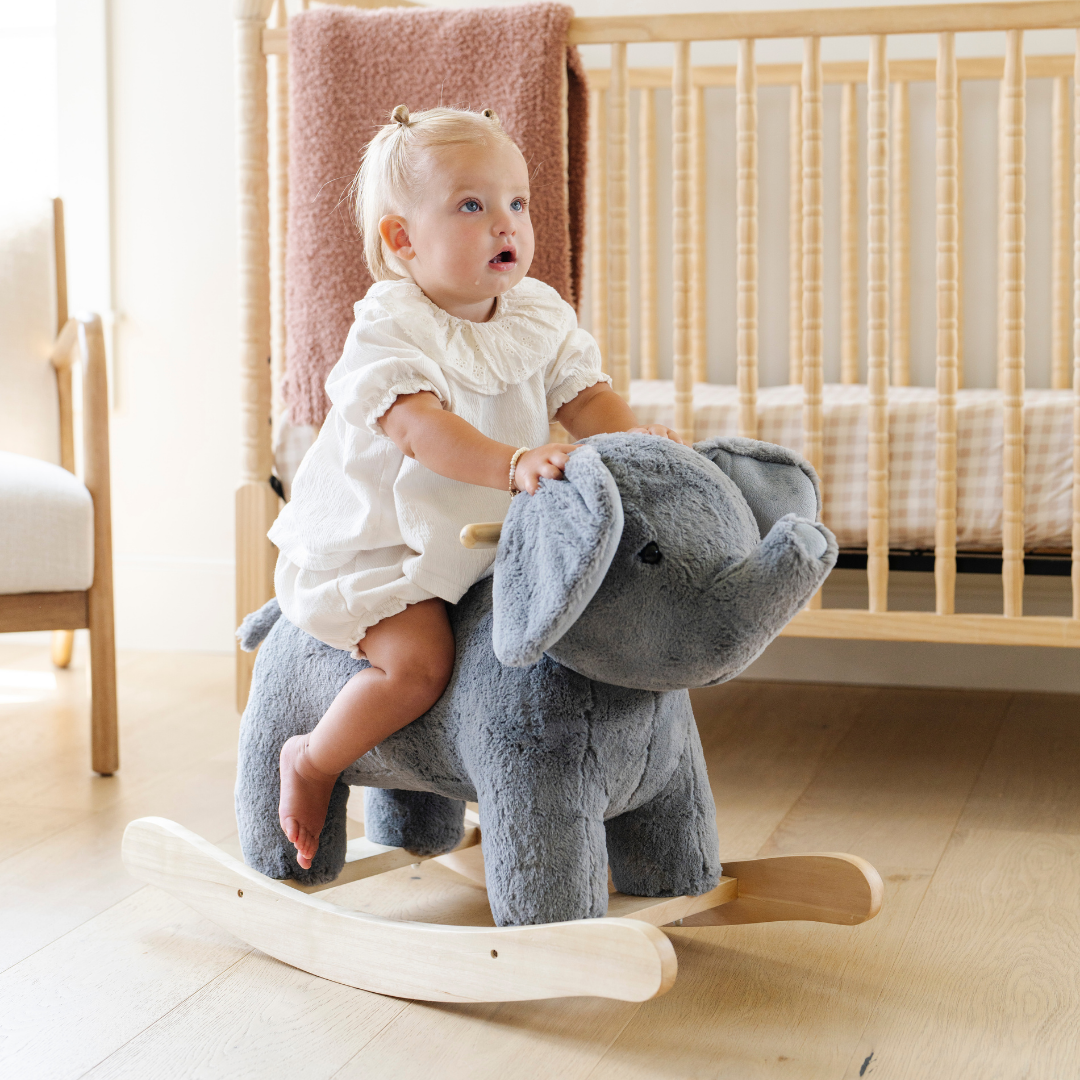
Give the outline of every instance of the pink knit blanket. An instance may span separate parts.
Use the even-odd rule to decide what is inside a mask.
[[[414,112],[440,104],[495,109],[502,123],[521,148],[533,174],[531,199],[537,251],[529,274],[550,284],[573,304],[579,299],[584,228],[588,88],[576,49],[564,47],[572,9],[552,2],[502,8],[349,10],[326,8],[296,15],[289,23],[290,107],[289,212],[286,263],[286,373],[283,390],[293,424],[321,424],[330,406],[323,389],[327,374],[340,355],[352,318],[352,308],[372,284],[345,192],[358,168],[363,148],[397,103],[405,103]],[[564,64],[569,78],[569,184],[564,183],[561,85]]]

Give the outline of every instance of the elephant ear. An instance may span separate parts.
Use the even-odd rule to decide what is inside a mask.
[[[817,521],[822,507],[817,475],[807,461],[789,449],[774,444],[738,437],[720,437],[695,444],[695,449],[711,460],[738,486],[756,519],[761,537],[765,537],[777,521],[789,514],[812,521]]]
[[[537,663],[546,649],[559,640],[575,622],[600,587],[618,547],[623,528],[623,505],[614,479],[596,451],[584,445],[571,453],[563,481],[542,480],[537,495],[521,494],[513,500],[502,529],[494,570],[493,595],[493,647],[498,660],[506,666],[523,667]]]

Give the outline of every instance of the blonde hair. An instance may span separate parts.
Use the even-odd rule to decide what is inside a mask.
[[[396,261],[385,247],[379,228],[380,220],[388,214],[401,213],[409,207],[415,187],[417,151],[458,144],[495,142],[517,146],[501,125],[494,111],[488,108],[481,112],[443,107],[428,109],[411,116],[407,107],[402,103],[392,111],[389,123],[384,125],[365,148],[361,165],[353,184],[355,217],[363,237],[365,259],[374,281],[397,279],[405,276],[390,264]]]

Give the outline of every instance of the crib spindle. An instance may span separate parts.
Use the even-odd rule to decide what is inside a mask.
[[[1003,568],[1004,613],[1007,618],[1022,616],[1024,573],[1024,400],[1025,168],[1025,67],[1022,30],[1009,30],[1007,34],[1003,117],[1005,121],[1004,250],[1004,387]]]
[[[902,80],[894,84],[893,93],[891,154],[891,263],[892,267],[890,332],[892,359],[892,384],[896,386],[910,386],[910,109],[908,83]]]
[[[675,62],[672,75],[672,156],[673,168],[672,191],[673,213],[673,362],[676,429],[685,442],[692,442],[694,438],[692,349],[690,336],[692,235],[691,210],[692,187],[691,172],[691,83],[690,41],[680,41],[675,44]]]
[[[887,38],[876,35],[872,40],[868,73],[867,136],[868,171],[867,178],[868,224],[867,294],[868,418],[868,564],[869,611],[874,612],[888,611],[889,476],[888,402],[889,312],[888,71],[886,52]]]
[[[802,75],[803,131],[803,454],[817,472],[824,486],[823,468],[824,448],[823,425],[823,75],[819,37],[806,37],[804,41],[804,57]],[[807,606],[811,609],[821,608],[820,590]]]
[[[1073,487],[1072,518],[1072,617],[1080,621],[1080,29],[1076,35],[1076,51],[1074,63],[1073,138],[1073,371]]]
[[[707,169],[705,91],[703,86],[693,86],[691,104],[692,142],[691,147],[691,193],[694,227],[692,231],[693,252],[691,285],[692,309],[691,344],[693,359],[693,377],[695,383],[707,382],[707,307],[706,298],[707,276]]]
[[[282,410],[281,388],[285,371],[285,269],[284,260],[287,223],[289,148],[288,139],[288,55],[281,53],[267,58],[272,90],[270,97],[270,267],[271,281],[270,308],[271,330],[271,422],[276,426]],[[287,15],[284,0],[277,0],[275,7],[275,22],[278,27],[286,27]]]
[[[757,438],[758,348],[758,256],[757,103],[756,72],[753,39],[740,40],[736,81],[737,202],[737,374],[739,405],[738,434],[748,438]]]
[[[1070,195],[1069,170],[1071,165],[1069,151],[1069,79],[1060,76],[1053,79],[1052,118],[1052,216],[1051,233],[1052,243],[1051,384],[1054,389],[1068,389],[1070,385],[1069,318],[1070,267],[1069,263]]]
[[[591,186],[589,262],[591,302],[591,332],[598,345],[604,372],[611,375],[608,348],[609,339],[608,266],[607,112],[606,91],[593,89],[590,93],[590,140],[589,155]]]
[[[639,337],[640,379],[658,379],[657,325],[656,308],[657,278],[656,243],[656,182],[655,91],[646,86],[639,93],[638,192],[639,226],[638,249],[639,271]]]
[[[236,3],[235,36],[238,93],[237,110],[238,196],[240,316],[239,361],[241,382],[240,483],[236,493],[236,612],[238,621],[272,597],[276,550],[265,535],[277,516],[279,501],[269,482],[272,468],[270,364],[271,335],[270,330],[269,172],[267,68],[262,49],[262,36],[269,8],[261,3]],[[254,655],[236,651],[237,705],[241,712],[246,703]]]
[[[957,243],[958,200],[957,185],[957,110],[958,86],[954,33],[941,33],[938,38],[936,94],[936,163],[937,337],[936,379],[937,395],[935,563],[936,609],[937,615],[952,615],[955,610],[957,461],[957,344],[958,276]]]
[[[614,389],[625,401],[629,399],[630,366],[629,297],[629,81],[627,67],[627,47],[624,42],[611,45],[611,67],[608,110],[609,212],[609,360]]]
[[[798,385],[802,383],[802,357],[803,335],[802,308],[803,303],[802,268],[802,111],[801,85],[795,84],[790,91],[789,126],[789,383]]]
[[[958,390],[964,386],[964,268],[963,249],[964,191],[963,178],[963,84],[960,78],[960,61],[957,65],[956,126],[955,136],[956,148],[955,172],[956,176],[956,250],[955,254],[957,271],[956,278],[956,383]]]
[[[841,132],[841,383],[854,384],[859,382],[858,301],[858,143],[856,83],[848,82],[842,86]]]

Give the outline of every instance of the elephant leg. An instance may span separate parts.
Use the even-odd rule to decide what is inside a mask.
[[[339,780],[334,787],[316,855],[309,870],[301,868],[296,860],[296,849],[288,840],[280,825],[278,814],[280,790],[279,758],[281,747],[290,736],[310,730],[314,725],[313,719],[306,727],[304,716],[294,721],[287,727],[259,714],[266,709],[266,699],[255,698],[249,704],[241,724],[235,802],[240,839],[245,861],[252,868],[274,879],[293,879],[305,885],[322,884],[336,879],[344,866],[346,851],[346,807],[350,788]]]
[[[488,769],[477,787],[485,870],[489,903],[496,925],[521,925],[600,917],[606,915],[608,895],[603,809],[589,793],[602,791],[601,786],[575,782],[573,774],[557,776],[533,761],[500,777],[497,769]]]
[[[722,874],[716,826],[716,814],[697,730],[692,724],[680,760],[665,788],[647,803],[606,822],[608,859],[615,887],[624,894],[649,897],[699,895],[716,887]]]
[[[456,847],[463,837],[465,803],[430,792],[374,788],[364,788],[365,835],[375,843],[403,848],[413,854],[427,856],[442,854]]]

